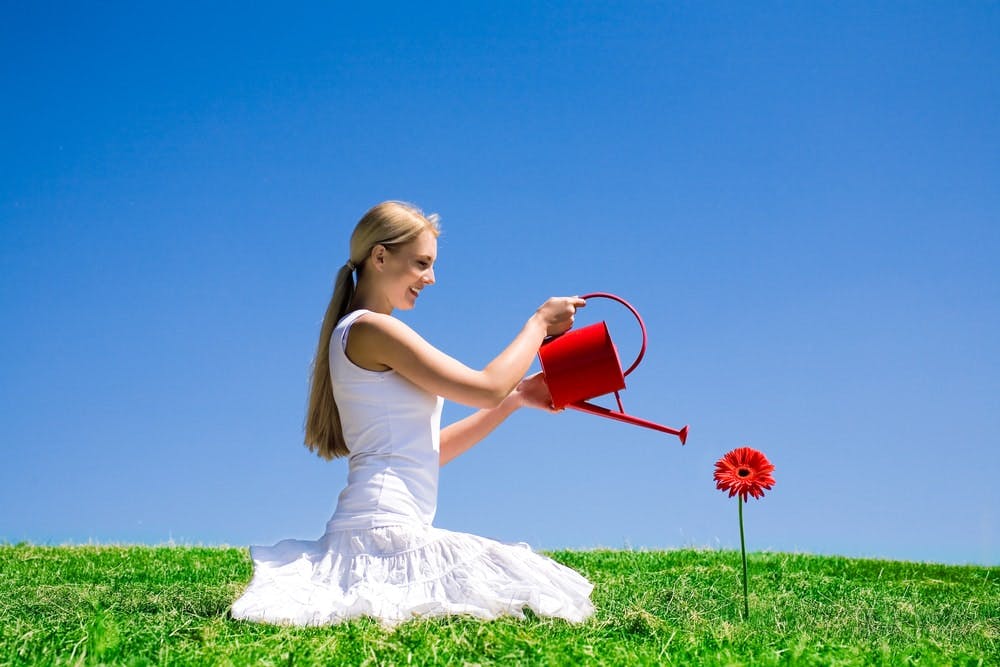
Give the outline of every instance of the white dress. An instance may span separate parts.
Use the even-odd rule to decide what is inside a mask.
[[[389,628],[410,618],[465,614],[489,620],[506,614],[523,618],[523,607],[530,607],[537,615],[577,622],[587,619],[595,610],[589,598],[593,585],[575,571],[533,551],[527,544],[508,544],[473,535],[438,529],[431,525],[436,509],[439,457],[439,436],[442,399],[426,392],[393,371],[375,372],[356,367],[346,356],[345,348],[350,325],[367,311],[359,310],[346,315],[334,329],[330,347],[331,374],[345,439],[350,449],[348,483],[322,536],[316,540],[285,539],[272,546],[250,546],[254,572],[251,583],[230,610],[233,618],[269,623],[305,626],[334,624],[352,618],[371,616]]]

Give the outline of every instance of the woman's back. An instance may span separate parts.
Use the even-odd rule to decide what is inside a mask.
[[[335,328],[330,343],[330,369],[334,395],[339,412],[345,440],[350,451],[348,484],[339,497],[336,510],[326,530],[360,529],[412,523],[430,525],[435,515],[439,465],[439,442],[442,399],[423,390],[393,371],[378,372],[359,367],[347,357],[346,346],[352,323],[370,311],[356,310],[343,317]]]

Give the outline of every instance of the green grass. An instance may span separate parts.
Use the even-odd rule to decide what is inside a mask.
[[[739,553],[695,550],[656,552],[608,551],[566,551],[550,554],[594,581],[595,617],[581,626],[532,617],[483,622],[461,617],[409,622],[390,632],[367,619],[327,628],[276,627],[230,620],[225,613],[252,576],[246,548],[102,546],[46,547],[23,545],[0,546],[0,665],[27,664],[385,665],[430,664],[570,665],[585,664],[849,664],[1000,665],[1000,568],[954,566],[769,553],[749,554],[751,620],[742,622]]]

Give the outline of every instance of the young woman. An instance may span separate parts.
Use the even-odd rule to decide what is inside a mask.
[[[243,595],[231,606],[232,618],[280,624],[324,625],[369,615],[389,627],[411,618],[466,613],[486,620],[505,615],[522,617],[525,606],[541,615],[580,622],[592,615],[591,584],[578,573],[535,552],[526,544],[508,544],[434,527],[439,467],[476,444],[520,406],[551,410],[550,397],[540,374],[524,378],[544,337],[569,330],[575,311],[586,303],[577,297],[551,297],[533,314],[513,341],[482,370],[472,369],[433,347],[391,313],[413,308],[424,288],[435,283],[438,219],[402,202],[383,202],[367,212],[352,233],[349,259],[338,273],[334,294],[324,318],[314,367],[306,426],[306,445],[324,459],[348,456],[349,478],[323,536],[316,540],[284,540],[271,547],[251,546],[255,575]],[[482,410],[441,430],[440,419],[443,397]]]

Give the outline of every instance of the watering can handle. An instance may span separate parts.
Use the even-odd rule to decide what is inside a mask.
[[[641,361],[645,353],[647,340],[647,332],[643,320],[635,308],[622,298],[609,293],[597,292],[583,295],[579,298],[586,300],[597,297],[612,299],[622,304],[634,315],[638,322],[642,333],[642,345],[638,355],[632,364],[623,372],[623,376],[626,376],[634,370]]]

